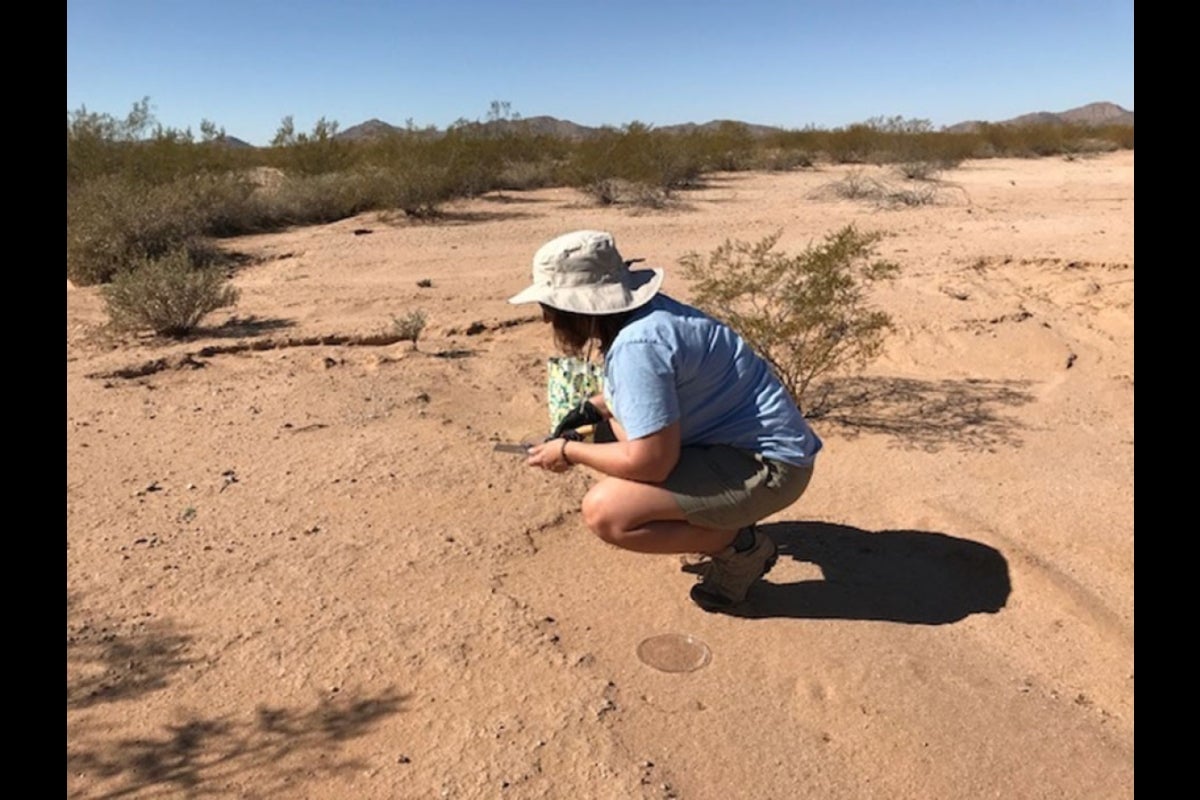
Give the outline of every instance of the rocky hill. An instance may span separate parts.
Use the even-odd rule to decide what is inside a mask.
[[[1107,102],[1097,102],[1060,112],[1034,112],[994,123],[1004,125],[1070,124],[1095,125],[1134,125],[1134,113],[1115,104]],[[949,126],[945,130],[951,132],[969,132],[976,129],[984,121],[968,121]]]
[[[992,123],[1006,125],[1057,124],[1111,125],[1133,125],[1133,112],[1111,102],[1097,102],[1060,112],[1039,111]],[[572,140],[581,140],[597,134],[604,127],[590,127],[549,116],[541,115],[535,117],[458,123],[487,130],[552,136]],[[397,133],[415,133],[436,136],[445,132],[431,126],[417,129],[397,126],[378,119],[371,119],[336,133],[334,139],[349,141],[361,141]],[[713,130],[730,123],[744,125],[754,136],[763,136],[784,129],[732,120],[714,120],[701,124],[694,123],[654,126],[656,130],[672,133]],[[947,132],[970,132],[986,121],[972,120],[945,127]],[[228,143],[233,144],[241,142],[231,137],[225,137]]]

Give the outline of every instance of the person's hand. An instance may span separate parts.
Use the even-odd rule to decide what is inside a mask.
[[[550,439],[542,443],[533,445],[529,450],[529,454],[527,458],[527,465],[542,468],[552,472],[564,472],[573,465],[565,459],[563,450],[568,439],[564,437]]]
[[[589,401],[585,401],[579,406],[569,411],[559,422],[552,433],[551,438],[561,437],[565,431],[575,429],[585,425],[595,425],[603,421],[604,417],[594,404]]]

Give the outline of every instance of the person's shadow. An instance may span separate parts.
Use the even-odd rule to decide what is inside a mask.
[[[908,530],[865,531],[851,526],[820,522],[784,522],[758,526],[778,544],[779,561],[774,571],[752,587],[745,603],[723,613],[746,618],[786,617],[790,618],[879,620],[931,625],[955,622],[975,613],[996,613],[1005,606],[1011,591],[1007,562],[998,550],[980,543],[935,532]],[[788,583],[772,583],[772,574],[779,575],[788,558],[819,565],[824,578]]]

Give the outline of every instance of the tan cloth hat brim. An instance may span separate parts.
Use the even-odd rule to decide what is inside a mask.
[[[511,304],[541,303],[563,311],[593,315],[615,314],[635,309],[648,303],[659,291],[664,279],[664,271],[660,268],[630,270],[627,282],[567,287],[556,287],[544,285],[532,285],[507,300]]]

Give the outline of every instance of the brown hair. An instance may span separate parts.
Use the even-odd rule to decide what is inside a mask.
[[[629,319],[631,312],[600,315],[590,315],[557,309],[542,303],[543,321],[550,323],[553,329],[555,342],[567,355],[581,356],[589,340],[594,339],[598,340],[601,354],[606,354],[619,332]]]

